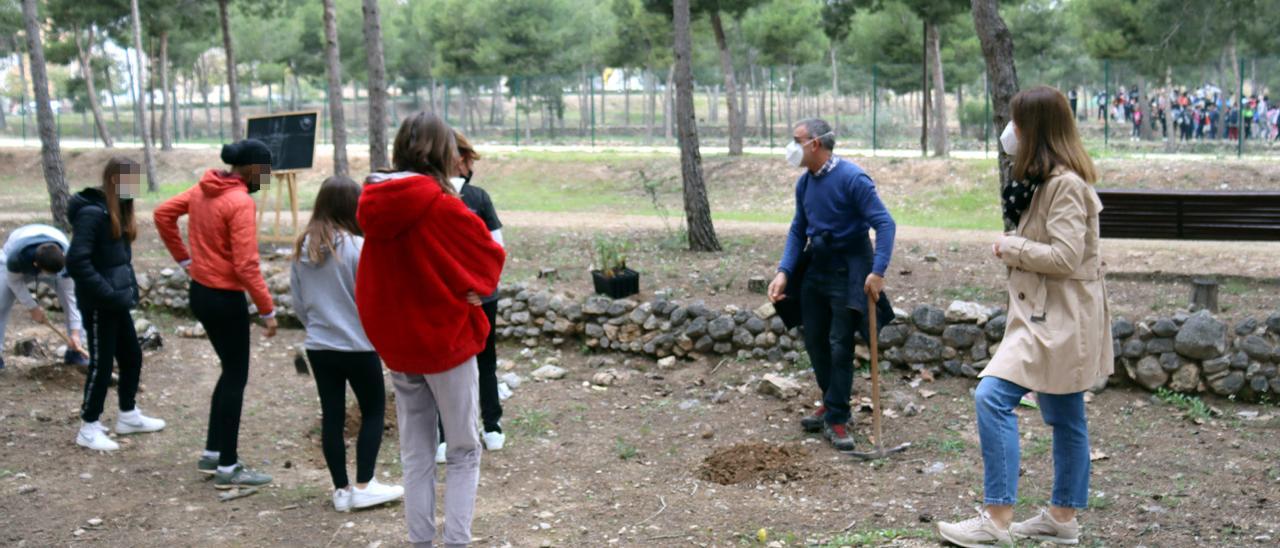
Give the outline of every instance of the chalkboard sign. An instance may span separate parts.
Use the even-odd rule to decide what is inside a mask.
[[[272,170],[277,171],[308,169],[312,167],[316,141],[317,124],[319,113],[315,111],[274,114],[247,118],[247,137],[260,140],[265,143],[272,153]]]

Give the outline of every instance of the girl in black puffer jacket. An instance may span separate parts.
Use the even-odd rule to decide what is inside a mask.
[[[78,305],[83,315],[90,356],[90,366],[84,389],[81,412],[82,426],[76,440],[77,444],[97,451],[112,451],[120,447],[108,437],[108,429],[99,422],[110,381],[113,360],[119,364],[117,434],[152,432],[165,428],[165,421],[143,415],[134,402],[139,384],[142,355],[130,311],[138,302],[138,288],[132,264],[131,244],[137,235],[132,199],[140,192],[139,164],[129,159],[117,157],[108,161],[103,173],[101,187],[86,188],[70,200],[68,215],[73,224],[72,239],[66,258],[68,272],[75,282]]]

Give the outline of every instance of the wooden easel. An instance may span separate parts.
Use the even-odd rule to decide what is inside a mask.
[[[275,197],[274,202],[275,218],[274,225],[271,235],[262,239],[274,242],[291,242],[299,235],[298,216],[297,185],[297,171],[292,171],[272,172],[275,183]],[[288,234],[282,234],[280,230],[281,220],[283,193],[284,186],[288,188],[292,225],[292,231]],[[261,227],[266,204],[270,195],[270,190],[263,195],[258,208],[258,223]]]

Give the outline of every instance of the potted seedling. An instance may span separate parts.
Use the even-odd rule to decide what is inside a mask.
[[[624,298],[639,293],[639,273],[628,268],[626,264],[626,256],[627,246],[623,240],[601,237],[596,239],[595,245],[596,257],[596,269],[592,270],[595,292],[616,299]]]

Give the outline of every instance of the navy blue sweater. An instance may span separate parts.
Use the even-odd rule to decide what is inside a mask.
[[[836,166],[822,177],[816,177],[808,171],[803,172],[796,185],[796,212],[791,224],[779,270],[791,275],[801,253],[812,236],[829,232],[833,242],[844,241],[866,232],[873,227],[876,231],[875,254],[872,271],[883,277],[891,260],[896,229],[896,224],[877,194],[874,182],[859,166],[844,158],[839,158]]]

